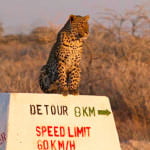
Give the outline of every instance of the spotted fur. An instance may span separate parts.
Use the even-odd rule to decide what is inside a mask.
[[[64,95],[64,96],[68,95],[68,93],[75,95],[79,95],[79,89],[78,91],[80,80],[80,64],[82,53],[83,42],[87,37],[89,32],[89,28],[88,24],[89,16],[83,16],[85,17],[80,16],[70,15],[70,16],[67,22],[61,30],[59,31],[56,42],[53,46],[48,59],[47,63],[41,69],[39,80],[39,83],[42,90],[46,93],[60,93]]]

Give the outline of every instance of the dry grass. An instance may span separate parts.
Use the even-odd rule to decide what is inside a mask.
[[[140,141],[130,140],[127,142],[125,142],[121,144],[121,146],[122,150],[149,150],[150,148],[150,142],[146,141]]]
[[[7,45],[1,45],[0,48],[1,54],[1,58],[0,60],[2,65],[0,67],[1,72],[0,77],[0,88],[1,92],[40,92],[40,90],[38,84],[38,76],[41,65],[45,63],[45,60],[49,50],[48,46],[39,46],[32,44],[23,44],[14,42]]]
[[[88,47],[86,54],[88,58],[86,62],[82,67],[84,68],[83,77],[81,84],[81,89],[83,94],[102,95],[106,95],[110,98],[114,113],[118,130],[119,132],[121,142],[122,141],[130,139],[145,140],[150,140],[150,115],[149,117],[150,109],[150,91],[150,59],[149,61],[150,54],[150,39],[142,37],[138,38],[133,37],[130,35],[125,39],[121,42],[109,41],[109,37],[107,40],[102,38],[98,44],[97,40],[92,36],[89,40],[86,47]],[[87,84],[89,86],[83,86]]]
[[[118,33],[120,37],[118,42],[116,33],[114,34],[112,29],[107,28],[97,23],[91,27],[91,30],[89,38],[85,44],[82,65],[82,78],[80,88],[81,94],[100,95],[107,95],[110,99],[115,117],[117,127],[121,141],[125,141],[130,139],[141,140],[150,140],[150,70],[150,37],[146,36],[135,37],[127,32]],[[25,92],[40,93],[41,91],[38,84],[39,71],[41,67],[46,61],[48,57],[50,49],[56,37],[53,36],[43,44],[36,41],[31,41],[26,39],[26,43],[19,40],[13,40],[0,43],[0,63],[1,61],[0,70],[0,92]],[[28,35],[28,36],[30,40],[30,35]]]

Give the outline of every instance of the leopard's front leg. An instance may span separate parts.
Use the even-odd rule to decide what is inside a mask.
[[[69,81],[70,79],[68,86],[70,94],[77,95],[79,95],[79,90],[80,76],[80,71],[81,73],[79,66],[77,66],[73,68],[69,75]]]
[[[59,61],[58,64],[58,79],[59,83],[58,84],[59,88],[59,92],[65,96],[69,95],[68,94],[67,80],[67,76],[66,71],[65,63],[61,61]]]

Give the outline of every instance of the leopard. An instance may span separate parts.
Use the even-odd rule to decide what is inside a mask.
[[[59,32],[58,32],[56,40],[50,51],[48,59],[46,64],[41,67],[39,78],[39,83],[41,90],[45,93],[56,93],[64,95],[62,96],[66,96],[69,94],[75,95],[79,95],[79,87],[81,75],[81,61],[83,50],[83,45],[89,34],[89,25],[88,21],[90,17],[89,15],[84,16],[76,15],[70,15],[69,18],[65,24]]]

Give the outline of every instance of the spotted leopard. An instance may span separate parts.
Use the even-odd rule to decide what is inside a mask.
[[[82,16],[70,15],[68,20],[62,29],[58,32],[57,39],[51,50],[47,63],[41,68],[39,79],[39,83],[42,90],[46,93],[60,93],[64,95],[65,96],[69,94],[78,95],[79,93],[80,73],[81,71],[80,66],[81,58],[82,54],[83,42],[87,37],[89,32],[89,26],[88,24],[89,16]]]

